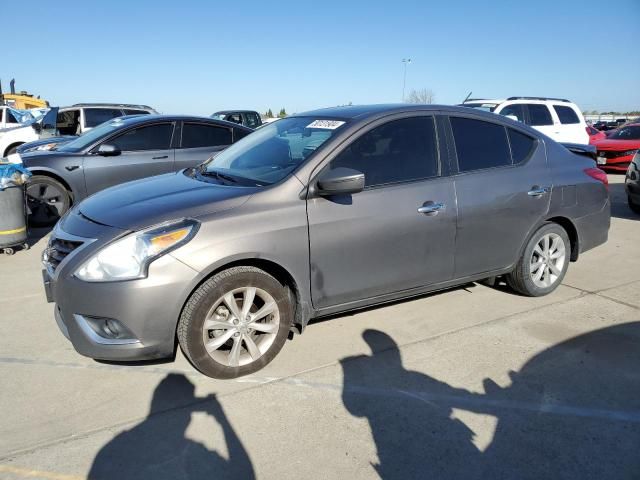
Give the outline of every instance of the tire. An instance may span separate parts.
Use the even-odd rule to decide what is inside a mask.
[[[238,266],[222,271],[206,281],[191,295],[184,308],[177,326],[177,336],[182,351],[195,368],[211,378],[228,379],[250,374],[261,369],[273,360],[282,348],[288,336],[293,320],[293,307],[288,288],[266,272],[250,266]],[[262,316],[247,321],[242,319],[245,298],[253,298],[249,314]],[[232,302],[236,302],[235,316]],[[267,315],[261,315],[261,311],[268,311]]]
[[[70,207],[71,201],[71,197],[68,191],[61,183],[53,178],[42,175],[34,175],[27,185],[27,200],[30,211],[29,224],[35,227],[49,227],[54,225],[59,219]]]
[[[507,284],[514,290],[522,295],[535,297],[547,295],[556,289],[562,282],[567,270],[570,259],[571,246],[569,238],[566,232],[560,225],[553,223],[547,223],[538,229],[531,237],[525,248],[524,252],[513,272],[509,273],[506,277]]]
[[[639,214],[640,214],[640,204],[634,203],[629,195],[628,198],[628,203],[629,207],[634,213]]]

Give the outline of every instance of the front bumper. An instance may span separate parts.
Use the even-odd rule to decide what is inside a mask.
[[[150,266],[147,278],[127,281],[91,283],[77,279],[73,274],[86,258],[93,253],[105,243],[99,240],[73,251],[52,272],[50,267],[42,272],[48,300],[54,302],[56,321],[61,331],[71,342],[78,353],[96,359],[119,361],[147,360],[170,357],[174,354],[176,325],[183,305],[189,294],[189,289],[198,273],[168,254],[154,261]],[[125,338],[110,338],[92,326],[97,321],[102,321],[108,319],[115,320],[127,330]],[[53,236],[66,234],[57,226]],[[110,241],[116,232],[105,232]],[[100,226],[106,230],[111,227]]]
[[[626,171],[634,156],[633,154],[624,156],[610,157],[615,152],[600,152],[599,150],[597,163],[599,168],[608,171]]]

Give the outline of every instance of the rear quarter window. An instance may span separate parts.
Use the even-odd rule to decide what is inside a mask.
[[[553,107],[560,120],[561,124],[580,124],[580,119],[576,113],[571,107],[558,105],[554,105]]]
[[[508,134],[511,150],[512,159],[514,164],[518,164],[524,162],[531,154],[535,146],[536,140],[530,136],[510,128],[508,128]]]

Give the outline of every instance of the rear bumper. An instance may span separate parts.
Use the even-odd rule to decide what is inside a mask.
[[[575,224],[577,231],[579,242],[579,252],[583,253],[589,250],[605,243],[608,239],[608,234],[610,226],[611,207],[609,198],[600,211],[581,217],[575,220]]]

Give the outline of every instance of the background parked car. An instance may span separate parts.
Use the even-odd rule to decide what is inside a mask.
[[[210,118],[228,121],[246,126],[254,129],[263,124],[261,117],[256,111],[244,110],[226,110],[213,113]]]
[[[592,126],[587,126],[586,129],[590,139],[589,142],[592,145],[597,141],[601,140],[607,137],[605,133],[598,130]]]
[[[28,203],[31,211],[30,222],[36,226],[52,225],[67,211],[71,204],[107,187],[132,180],[174,171],[202,163],[213,153],[221,150],[252,132],[250,128],[208,118],[180,116],[145,115],[118,118],[108,121],[67,143],[62,144],[52,150],[28,152],[22,155],[22,163],[34,173],[27,190]]]
[[[583,144],[588,144],[590,139],[586,129],[587,125],[580,109],[573,103],[568,100],[543,97],[511,97],[505,100],[479,99],[470,99],[464,102],[463,106],[475,108],[511,117],[532,127],[559,142]]]
[[[597,150],[597,162],[600,167],[606,170],[619,171],[626,171],[632,159],[640,147],[640,123],[626,125],[620,128],[606,138],[593,143]]]
[[[628,204],[631,210],[640,215],[640,149],[634,156],[627,170],[625,180],[625,188],[628,198]]]
[[[55,107],[47,110],[44,114],[39,117],[0,132],[0,157],[14,157],[18,147],[25,143],[41,139],[53,137],[57,135],[56,120],[58,109]]]

